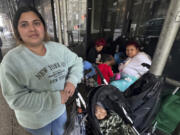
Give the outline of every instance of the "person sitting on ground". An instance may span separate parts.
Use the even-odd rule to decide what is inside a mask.
[[[103,54],[101,60],[102,63],[98,65],[98,68],[102,74],[105,80],[109,83],[110,81],[110,77],[111,79],[114,75],[113,72],[111,68],[112,65],[114,65],[115,61],[112,55],[107,54]],[[100,75],[98,73],[97,80],[98,84],[101,85],[102,84]]]
[[[140,51],[140,48],[137,42],[131,41],[133,42],[129,42],[126,46],[126,55],[129,57],[123,62],[125,63],[121,63],[118,68],[119,68],[119,72],[121,76],[120,80],[118,80],[111,82],[111,86],[112,85],[116,87],[121,91],[123,92],[124,91],[132,84],[138,79],[145,73],[149,70],[151,63],[151,58],[145,53]]]
[[[105,109],[103,105],[102,104],[98,102],[95,107],[95,115],[99,123],[100,131],[102,134],[103,135],[121,135],[119,134],[128,135],[133,135],[133,133],[129,126],[125,124],[121,117],[115,112],[114,111]]]
[[[89,50],[87,57],[87,61],[91,62],[92,63],[99,63],[99,62],[101,55],[100,54],[102,50],[106,44],[106,42],[102,37],[100,40],[99,38],[96,42],[94,47]]]

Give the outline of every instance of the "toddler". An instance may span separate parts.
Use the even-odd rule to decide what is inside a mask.
[[[110,81],[110,77],[111,79],[114,75],[113,72],[111,68],[112,64],[113,66],[115,62],[113,56],[108,54],[102,54],[101,63],[102,61],[102,63],[98,65],[98,68],[107,82],[109,83]],[[97,81],[100,86],[102,84],[101,79],[99,74],[97,77]]]

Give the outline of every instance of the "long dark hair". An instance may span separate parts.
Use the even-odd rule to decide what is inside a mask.
[[[45,22],[43,18],[36,8],[29,6],[25,6],[27,7],[21,7],[17,10],[13,19],[13,27],[15,36],[17,40],[21,43],[23,43],[23,42],[18,31],[18,24],[21,14],[27,12],[31,11],[35,13],[41,21],[43,24],[45,31],[45,36],[44,41],[48,41],[49,39],[47,32],[47,27]]]

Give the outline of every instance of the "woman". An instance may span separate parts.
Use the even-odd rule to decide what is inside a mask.
[[[21,7],[16,13],[13,22],[13,24],[15,35],[20,45],[8,52],[3,59],[0,69],[0,81],[2,89],[3,95],[9,105],[14,111],[17,119],[20,125],[26,129],[26,130],[34,135],[51,135],[51,131],[55,135],[62,135],[64,131],[64,126],[67,119],[65,103],[67,102],[68,98],[74,94],[75,88],[77,84],[81,79],[83,75],[83,70],[82,59],[63,45],[58,43],[48,41],[47,34],[47,30],[46,25],[42,17],[36,9],[32,7]]]
[[[100,56],[101,52],[106,44],[106,41],[102,38],[100,39],[99,39],[96,41],[95,46],[90,49],[87,56],[87,61],[92,62],[90,63],[95,63],[99,64],[99,62],[101,55]]]
[[[119,69],[120,75],[121,76],[120,80],[118,80],[111,82],[111,86],[112,85],[116,87],[121,91],[124,91],[132,84],[144,74],[149,70],[151,64],[151,60],[149,56],[145,53],[140,51],[140,48],[137,42],[130,41],[126,46],[126,54],[128,57],[125,61],[125,62],[119,65]]]

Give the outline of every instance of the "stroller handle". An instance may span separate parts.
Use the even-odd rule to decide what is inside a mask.
[[[81,101],[77,104],[82,104],[85,109],[86,109],[86,104],[84,99],[78,90],[76,88],[74,95],[75,95],[75,99],[78,99],[78,101]]]
[[[86,105],[85,101],[82,96],[78,90],[79,89],[75,89],[75,91],[73,97],[71,97],[71,100],[66,104],[68,105],[72,104],[76,99],[76,103],[78,100],[78,103],[77,103],[79,107],[81,105],[81,103],[86,110]]]
[[[85,101],[80,93],[78,91],[77,95],[84,108],[86,109],[86,105]]]
[[[103,76],[101,72],[97,66],[96,64],[92,64],[92,65],[96,70],[98,74],[99,74],[101,79],[105,85],[108,85],[108,83],[104,77]]]

